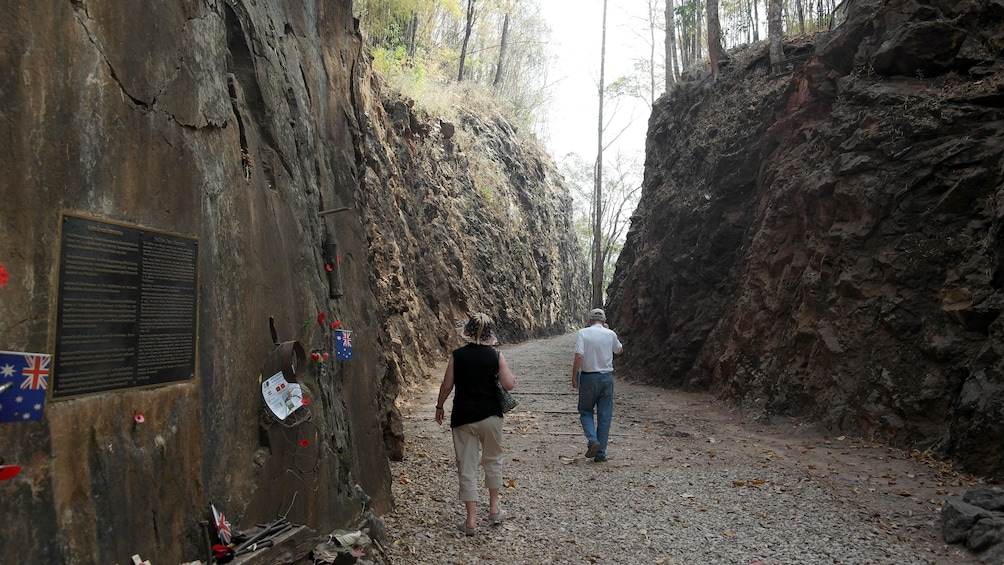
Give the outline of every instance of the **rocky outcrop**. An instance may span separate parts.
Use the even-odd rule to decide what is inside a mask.
[[[448,350],[460,345],[453,327],[477,310],[487,312],[497,321],[499,339],[504,343],[569,331],[581,316],[587,302],[584,261],[571,224],[571,202],[567,190],[552,161],[533,138],[519,132],[498,114],[463,111],[458,124],[416,108],[414,102],[379,87],[377,77],[371,75],[372,91],[383,99],[367,101],[373,112],[365,118],[361,144],[368,165],[358,199],[363,211],[372,268],[372,282],[382,328],[380,343],[387,360],[381,419],[390,458],[403,458],[402,426],[393,403],[400,385],[442,376],[430,372]]]
[[[470,309],[485,309],[501,319],[503,339],[514,340],[567,328],[585,302],[570,282],[581,279],[564,192],[551,164],[498,117],[469,116],[449,130],[381,89],[372,74],[347,2],[202,0],[134,3],[129,9],[105,0],[24,3],[2,0],[11,28],[0,39],[4,189],[0,258],[11,278],[0,291],[0,350],[47,353],[55,342],[62,213],[198,239],[198,318],[195,375],[177,385],[106,392],[47,402],[42,422],[0,424],[0,459],[24,466],[17,478],[0,483],[0,512],[12,518],[0,534],[0,563],[124,563],[137,553],[159,564],[205,559],[202,520],[212,500],[239,530],[283,515],[320,533],[367,524],[379,535],[378,515],[392,507],[388,454],[401,455],[395,392],[406,380],[422,378],[450,347],[451,325]],[[262,408],[260,379],[274,348],[270,318],[278,341],[298,340],[308,352],[332,351],[330,322],[353,332],[354,360],[298,363],[297,378],[313,402],[295,421],[280,423]],[[491,173],[491,183],[476,175],[474,164]]]
[[[952,497],[947,500],[941,510],[941,523],[943,536],[946,542],[963,544],[972,551],[978,554],[981,560],[989,565],[1004,561],[1004,491],[982,486],[968,490],[962,498]]]
[[[444,349],[458,345],[453,327],[475,311],[486,311],[498,322],[498,337],[504,344],[567,331],[578,322],[587,302],[586,290],[580,283],[587,271],[571,223],[571,199],[556,168],[537,143],[495,113],[483,114],[463,110],[457,123],[415,108],[414,102],[375,87],[384,97],[363,145],[376,149],[362,196],[370,218],[366,223],[377,278],[374,282],[378,300],[383,305],[388,350],[400,353],[403,344],[412,344],[411,355],[390,355],[396,372],[407,376],[428,377],[428,353],[438,362]]]
[[[770,75],[765,44],[736,53],[716,83],[685,83],[656,104],[650,123],[643,195],[609,292],[610,318],[628,345],[621,367],[670,386],[709,388],[764,415],[791,415],[816,419],[832,429],[952,456],[972,472],[1004,477],[1004,376],[1001,227],[1004,216],[1004,67],[1000,1],[932,2],[858,0],[847,3],[847,20],[832,32],[785,46],[796,67],[792,75]]]

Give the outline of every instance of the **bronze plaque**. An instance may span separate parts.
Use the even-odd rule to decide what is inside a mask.
[[[197,239],[63,214],[62,226],[56,342],[52,384],[53,398],[185,381],[194,377],[197,309],[197,265],[198,243]]]

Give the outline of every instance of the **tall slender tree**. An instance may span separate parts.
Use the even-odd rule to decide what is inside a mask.
[[[499,55],[495,75],[493,82],[493,86],[497,87],[500,85],[502,78],[502,73],[508,42],[508,35],[510,19],[510,14],[508,11],[505,13],[503,27],[501,35]]]
[[[702,29],[705,27],[700,24],[704,21],[703,3],[699,0],[693,0],[695,9],[694,16],[694,42],[692,63],[702,58]]]
[[[719,64],[723,56],[723,51],[721,41],[721,29],[719,17],[719,0],[708,0],[707,5],[707,19],[708,33],[707,38],[712,78],[717,79],[719,71]]]
[[[782,40],[782,0],[769,0],[768,13],[768,26],[769,48],[770,61],[772,69],[777,67],[784,60],[784,56]]]
[[[648,69],[650,90],[649,103],[654,103],[656,90],[656,42],[655,37],[657,17],[657,2],[654,0],[649,0],[648,11],[649,50]]]
[[[665,39],[666,60],[665,87],[666,92],[670,91],[675,87],[677,74],[679,67],[679,62],[677,58],[676,41],[676,29],[674,0],[666,0],[665,17],[666,36]]]
[[[603,255],[602,238],[603,234],[602,211],[602,191],[603,157],[604,146],[603,139],[604,122],[603,118],[604,96],[605,87],[604,83],[607,10],[608,0],[603,0],[603,9],[600,60],[600,69],[598,91],[598,130],[597,154],[594,172],[594,189],[592,209],[593,221],[593,236],[592,257],[593,261],[591,277],[591,302],[594,307],[601,307],[603,303]]]
[[[466,14],[466,18],[465,29],[459,61],[458,70],[458,75],[457,82],[463,81],[465,64],[467,55],[468,47],[475,20],[475,0],[468,0]]]

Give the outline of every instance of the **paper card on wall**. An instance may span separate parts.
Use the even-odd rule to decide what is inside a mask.
[[[270,409],[280,420],[284,420],[290,414],[302,406],[302,390],[298,383],[289,383],[280,371],[262,383],[262,392],[264,400]]]

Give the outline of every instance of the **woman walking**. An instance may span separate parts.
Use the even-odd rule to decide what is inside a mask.
[[[502,516],[499,500],[499,490],[502,485],[503,458],[501,445],[503,422],[503,414],[498,395],[496,378],[507,391],[514,388],[515,380],[502,354],[492,347],[496,342],[492,319],[484,313],[474,313],[464,327],[462,335],[470,343],[453,351],[444,375],[437,402],[435,420],[441,425],[444,419],[444,403],[451,393],[456,388],[450,422],[455,450],[459,482],[459,497],[466,509],[466,520],[459,528],[468,536],[475,535],[477,524],[476,514],[478,497],[478,461],[485,470],[485,480],[489,493],[489,523],[493,525],[501,522]]]

